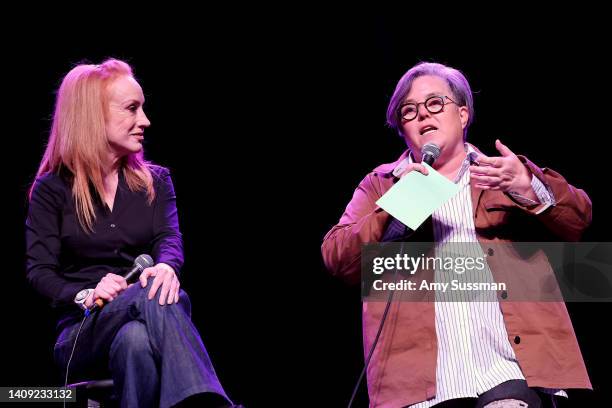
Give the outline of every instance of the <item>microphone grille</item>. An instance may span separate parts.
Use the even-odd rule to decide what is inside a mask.
[[[135,266],[138,266],[141,271],[145,269],[146,268],[154,266],[154,262],[152,258],[152,257],[147,254],[141,254],[136,258],[134,262]]]
[[[423,146],[422,150],[422,154],[423,156],[428,155],[432,156],[434,161],[439,157],[441,152],[440,147],[433,143],[427,143]]]

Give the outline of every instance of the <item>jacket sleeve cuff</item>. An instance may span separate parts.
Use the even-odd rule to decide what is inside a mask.
[[[531,185],[539,201],[539,202],[532,200],[515,193],[509,193],[513,200],[522,208],[526,211],[535,215],[541,214],[549,208],[556,206],[556,201],[552,190],[546,181],[544,174],[541,169],[524,156],[518,155],[519,160],[525,165],[532,175]]]

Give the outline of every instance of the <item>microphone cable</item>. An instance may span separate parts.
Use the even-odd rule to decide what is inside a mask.
[[[379,326],[373,343],[370,349],[362,370],[353,391],[350,401],[349,400],[348,408],[351,408],[369,364],[378,342],[388,314],[393,297],[395,291],[390,291],[383,315]],[[397,281],[398,270],[396,267],[394,275],[394,281]],[[404,248],[404,244],[402,244],[400,253],[403,253]]]
[[[69,370],[70,364],[73,357],[78,339],[84,323],[87,318],[90,314],[89,315],[89,310],[86,310],[82,319],[76,335],[72,349],[67,363],[65,378],[64,389],[63,407],[66,408],[66,394],[68,382]],[[75,398],[76,396],[76,389],[75,391]]]

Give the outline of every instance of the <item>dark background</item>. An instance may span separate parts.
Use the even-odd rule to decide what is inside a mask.
[[[561,22],[546,14],[536,18],[523,14],[505,24],[483,17],[415,22],[416,14],[366,12],[356,17],[338,13],[294,11],[286,19],[224,16],[220,24],[215,13],[192,15],[188,9],[148,21],[137,13],[101,22],[78,19],[42,28],[33,25],[6,32],[3,65],[5,164],[5,258],[1,385],[58,385],[62,382],[52,363],[55,323],[45,301],[29,289],[25,279],[23,226],[27,207],[26,193],[44,150],[57,87],[63,75],[79,61],[101,62],[106,57],[118,57],[131,63],[148,99],[144,108],[153,125],[146,133],[146,158],[171,168],[177,194],[186,255],[182,286],[192,297],[194,322],[199,329],[224,387],[231,397],[249,407],[286,406],[345,407],[363,362],[359,290],[338,282],[326,272],[319,255],[322,237],[337,221],[359,181],[376,165],[397,159],[405,145],[385,124],[385,109],[397,81],[406,70],[421,60],[441,62],[464,71],[475,93],[476,116],[467,140],[493,155],[495,137],[541,166],[552,167],[589,194],[594,204],[594,223],[584,240],[607,241],[608,141],[610,134],[610,66],[605,62],[610,40],[604,26],[594,23],[580,27],[572,21]],[[610,406],[610,398],[609,304],[572,303],[568,307],[595,391],[569,391],[575,406]],[[363,387],[359,406],[367,404]]]

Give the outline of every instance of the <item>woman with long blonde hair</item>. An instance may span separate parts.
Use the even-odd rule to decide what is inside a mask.
[[[180,289],[179,275],[183,262],[183,245],[179,228],[175,194],[168,169],[145,161],[143,155],[144,131],[151,125],[143,109],[144,95],[128,64],[117,59],[110,59],[99,65],[78,65],[65,76],[59,89],[48,143],[30,193],[30,204],[26,224],[28,280],[37,291],[48,298],[59,315],[58,329],[59,335],[54,350],[55,360],[68,377],[81,379],[111,374],[117,396],[124,407],[173,406],[187,399],[199,406],[232,406],[217,378],[201,339],[190,319],[190,304],[186,293]],[[123,276],[133,268],[134,258],[142,270],[138,284],[131,285]],[[150,253],[150,258],[137,256]]]

